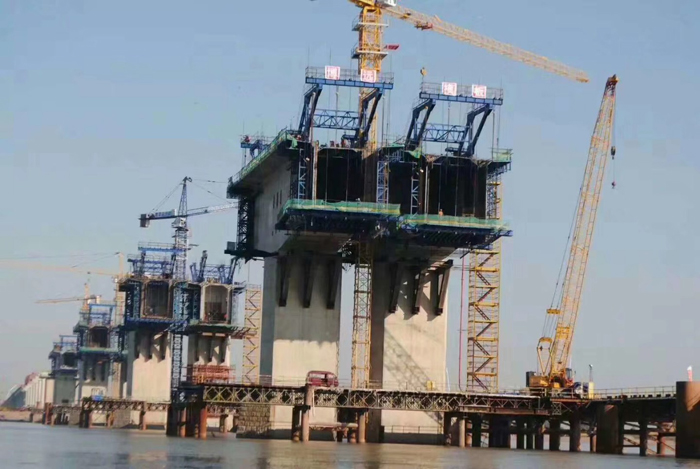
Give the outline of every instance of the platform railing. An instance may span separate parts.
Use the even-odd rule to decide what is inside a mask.
[[[676,395],[676,390],[675,386],[657,386],[655,387],[641,387],[615,388],[595,390],[593,394],[595,399],[616,398],[643,398],[666,397],[672,397]]]

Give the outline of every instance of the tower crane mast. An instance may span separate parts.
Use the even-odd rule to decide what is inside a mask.
[[[569,239],[570,243],[569,252],[560,291],[555,291],[554,302],[547,311],[543,336],[539,339],[537,347],[539,371],[530,375],[528,385],[532,388],[570,388],[574,385],[568,364],[570,359],[576,321],[578,315],[590,249],[608,156],[608,151],[614,159],[616,149],[613,143],[613,135],[616,99],[617,75],[607,79],[601,105],[592,137],[586,165],[578,199],[576,214]]]

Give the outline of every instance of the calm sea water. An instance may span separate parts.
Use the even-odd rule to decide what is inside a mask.
[[[167,438],[161,433],[98,429],[86,430],[73,427],[48,427],[36,424],[0,423],[0,468],[192,468],[302,468],[306,469],[325,468],[463,468],[486,469],[515,468],[530,469],[566,469],[695,467],[700,468],[700,461],[677,460],[671,457],[607,456],[584,453],[575,454],[509,450],[447,448],[436,446],[380,445],[351,445],[328,442],[294,443],[286,441],[252,440],[236,439],[232,435],[205,440]]]

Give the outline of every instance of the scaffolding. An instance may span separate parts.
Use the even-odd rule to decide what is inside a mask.
[[[249,332],[244,338],[242,367],[244,384],[258,384],[259,378],[260,354],[261,333],[262,299],[262,290],[260,285],[247,285],[245,292],[244,323],[244,327],[248,328]]]
[[[372,285],[373,251],[371,242],[362,241],[357,243],[357,258],[355,266],[355,283],[353,315],[352,356],[351,381],[353,388],[367,388],[370,380],[371,309],[372,299]]]
[[[467,377],[466,390],[470,392],[494,392],[498,390],[500,313],[501,246],[500,238],[487,249],[473,250],[469,255],[468,268],[469,290],[467,336]],[[489,177],[487,185],[487,221],[501,223],[500,172],[494,172]]]

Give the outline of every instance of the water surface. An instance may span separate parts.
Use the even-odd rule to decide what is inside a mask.
[[[351,445],[328,442],[293,443],[289,441],[236,439],[233,435],[219,436],[206,440],[167,438],[162,432],[96,429],[87,430],[74,427],[48,427],[38,424],[0,423],[0,468],[188,468],[192,469],[209,468],[301,468],[305,469],[328,468],[454,468],[487,469],[515,468],[530,469],[567,469],[700,467],[700,461],[678,460],[672,457],[607,456],[595,454],[477,448],[464,449],[435,446],[417,446],[386,444]]]

